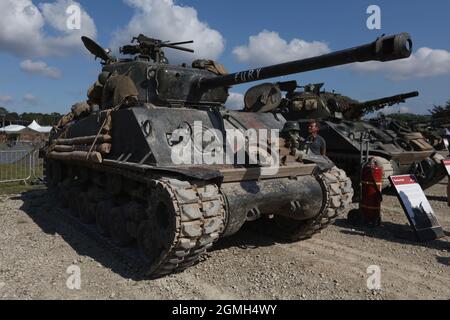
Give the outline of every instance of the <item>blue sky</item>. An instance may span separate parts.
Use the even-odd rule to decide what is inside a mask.
[[[214,34],[217,41],[209,47],[214,56],[231,72],[247,69],[256,61],[270,61],[277,58],[251,52],[246,60],[237,54],[235,48],[241,46],[248,49],[250,36],[259,37],[259,46],[266,36],[277,37],[287,45],[294,39],[305,41],[307,50],[337,50],[369,42],[384,33],[389,34],[406,31],[411,34],[414,43],[415,63],[395,66],[391,69],[384,67],[367,68],[341,67],[290,76],[284,79],[294,79],[303,84],[313,82],[325,82],[326,89],[332,89],[362,100],[416,90],[420,91],[420,97],[407,102],[402,110],[424,114],[432,104],[441,104],[450,99],[450,18],[450,1],[363,1],[359,0],[337,1],[258,1],[254,0],[238,1],[184,1],[172,2],[165,11],[170,18],[169,9],[182,14],[196,12],[197,16],[190,17],[208,34]],[[69,39],[63,48],[54,44],[54,40],[68,35],[54,26],[59,16],[47,13],[41,5],[55,1],[40,1],[32,0],[32,4],[45,18],[40,30],[22,27],[28,20],[12,19],[8,23],[18,23],[11,33],[18,32],[17,39],[8,39],[8,35],[0,31],[0,53],[3,69],[0,79],[0,105],[17,112],[67,112],[73,103],[85,99],[86,90],[96,78],[101,66],[81,49],[74,39]],[[133,27],[129,27],[130,20],[135,18],[144,33],[154,36],[172,35],[170,41],[192,40],[176,37],[182,33],[195,35],[195,31],[176,29],[176,21],[155,18],[148,10],[150,1],[140,0],[78,0],[81,7],[96,26],[88,28],[101,44],[107,46],[116,43],[121,39],[128,39]],[[382,30],[369,30],[366,26],[367,15],[366,10],[371,3],[381,7]],[[230,89],[235,93],[243,94],[250,85],[243,85]],[[425,56],[417,54],[418,48],[429,48],[433,54]],[[203,44],[199,39],[200,53],[208,55],[208,44]],[[35,68],[24,70],[19,66],[28,59]],[[31,42],[39,36],[47,42],[41,48],[39,42]],[[156,27],[148,21],[151,17],[159,23]],[[45,63],[46,74],[36,63]],[[274,52],[284,54],[283,48],[275,48]],[[192,7],[195,11],[184,11],[180,8]],[[50,46],[57,48],[53,51],[42,49]],[[295,56],[297,51],[291,48],[293,52],[285,57]],[[73,1],[67,0],[57,0],[65,4]],[[13,0],[0,0],[0,5]],[[395,75],[398,69],[401,74],[400,78]],[[26,5],[30,0],[19,0]],[[18,47],[12,51],[11,43]],[[26,33],[39,32],[39,35]],[[57,71],[57,75],[48,71]],[[401,109],[397,106],[393,111]]]

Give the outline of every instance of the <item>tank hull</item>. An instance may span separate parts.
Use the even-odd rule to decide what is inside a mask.
[[[187,158],[191,163],[174,163],[174,154],[186,149],[195,151],[198,146],[205,147],[203,138],[196,142],[197,135],[196,128],[207,130],[214,129],[218,135],[224,132],[227,137],[233,128],[240,132],[253,129],[281,130],[286,120],[280,115],[246,113],[212,109],[202,110],[190,110],[142,105],[138,107],[110,112],[98,112],[73,123],[64,130],[53,135],[46,159],[46,174],[49,187],[84,223],[96,223],[102,234],[109,235],[115,244],[127,246],[136,242],[148,261],[146,273],[153,276],[162,276],[171,272],[181,271],[197,261],[202,253],[221,237],[230,236],[239,231],[246,222],[263,219],[278,221],[282,219],[290,221],[288,230],[278,225],[279,235],[292,240],[305,239],[325,228],[347,209],[353,195],[350,181],[340,169],[322,170],[314,163],[291,162],[281,164],[274,172],[266,173],[267,168],[257,165],[220,163],[208,164],[197,162],[198,158]],[[187,136],[192,145],[174,134],[178,129],[191,130]],[[78,151],[65,151],[67,146]],[[102,149],[105,144],[111,147]],[[91,155],[98,154],[98,158]]]

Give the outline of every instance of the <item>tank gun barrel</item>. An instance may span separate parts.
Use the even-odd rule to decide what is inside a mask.
[[[404,103],[407,99],[419,96],[419,91],[412,91],[414,92],[405,93],[388,97],[383,98],[359,103],[351,104],[343,110],[343,113],[346,118],[359,118],[366,114],[380,110],[388,106],[391,106],[397,104]]]
[[[283,63],[266,67],[239,72],[227,75],[210,78],[204,78],[200,79],[198,84],[199,88],[203,90],[222,86],[229,86],[292,74],[299,73],[352,63],[356,62],[377,61],[389,61],[406,58],[410,57],[412,50],[412,41],[408,33],[399,33],[401,34],[380,37],[375,41],[368,44],[330,53],[315,57]]]
[[[412,92],[406,93],[383,98],[364,102],[352,105],[351,107],[354,107],[362,109],[369,108],[373,108],[373,107],[381,109],[387,106],[390,106],[401,103],[404,103],[406,99],[407,99],[419,96],[419,92],[418,91],[414,91]]]

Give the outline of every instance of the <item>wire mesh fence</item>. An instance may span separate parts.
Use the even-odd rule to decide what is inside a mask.
[[[0,151],[0,184],[5,183],[22,182],[26,183],[43,178],[43,160],[39,158],[39,150],[10,150],[8,151]]]

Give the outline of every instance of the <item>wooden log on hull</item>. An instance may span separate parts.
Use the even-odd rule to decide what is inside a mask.
[[[97,136],[83,136],[85,137],[80,137],[65,139],[57,139],[54,141],[56,145],[76,145],[87,144],[91,144],[95,141],[96,137]],[[96,141],[96,143],[102,144],[103,143],[111,143],[113,138],[109,135],[99,135]]]
[[[74,145],[56,145],[53,149],[54,151],[59,152],[64,152],[83,151],[89,151],[91,147],[90,146]],[[109,154],[111,151],[111,144],[106,143],[102,143],[104,144],[95,145],[93,149],[93,150],[102,154]]]
[[[49,157],[53,159],[60,160],[71,161],[69,160],[76,161],[85,161],[97,163],[102,163],[102,155],[98,152],[95,151],[90,153],[86,151],[59,152],[53,151],[49,153]]]

